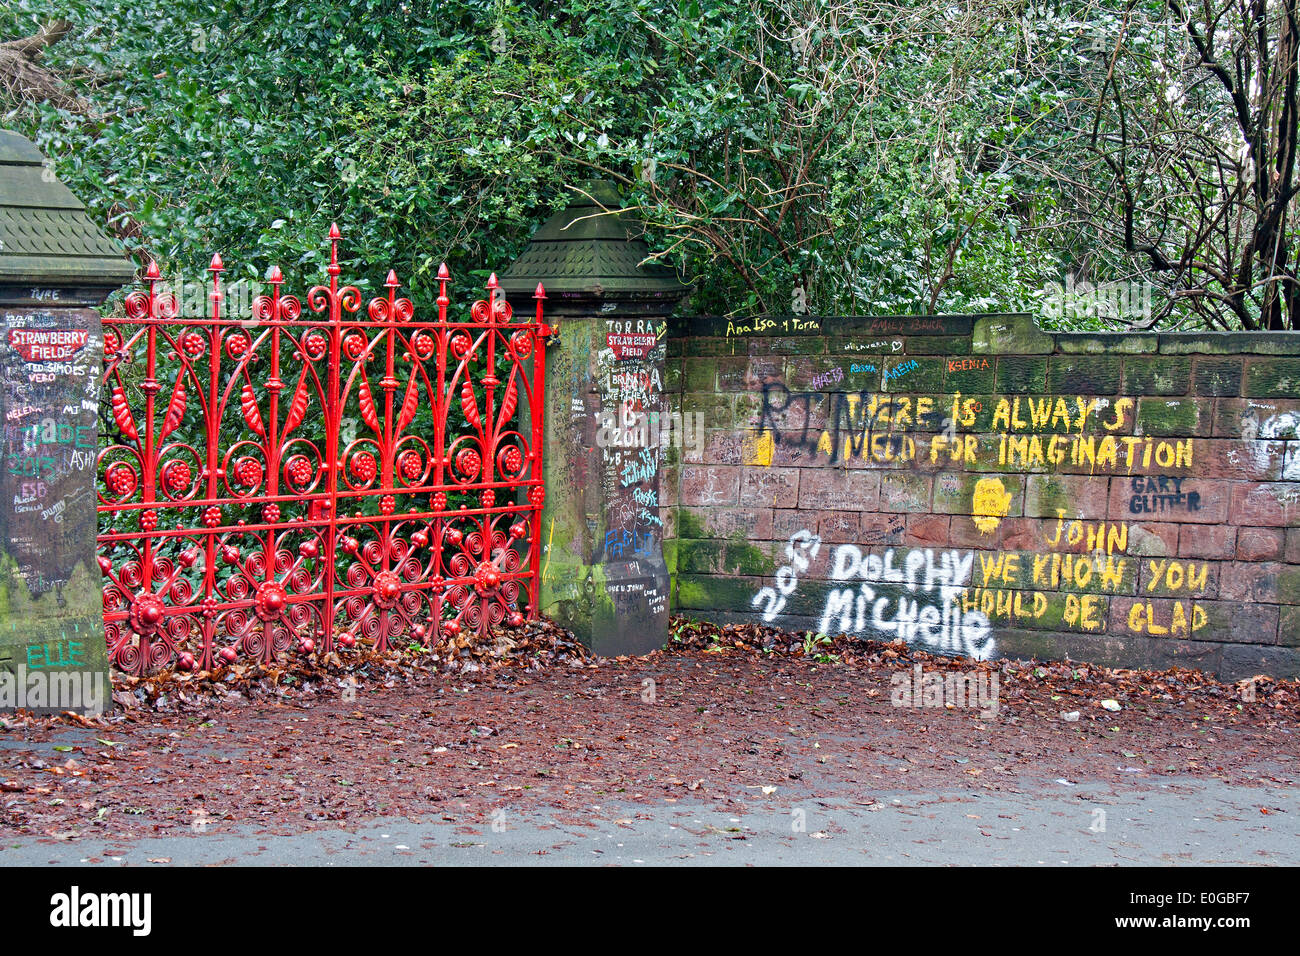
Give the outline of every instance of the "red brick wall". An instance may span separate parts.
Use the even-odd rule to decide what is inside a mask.
[[[675,605],[680,613],[911,642],[934,650],[983,656],[1031,656],[1134,666],[1195,666],[1234,678],[1261,673],[1300,676],[1300,334],[1044,334],[1027,315],[872,318],[803,317],[759,323],[697,318],[678,320],[672,329],[665,385],[671,409],[705,425],[703,441],[670,450],[664,505]]]

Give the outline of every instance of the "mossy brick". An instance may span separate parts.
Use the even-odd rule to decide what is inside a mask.
[[[1115,355],[1120,354],[1146,354],[1156,352],[1158,345],[1157,336],[1129,333],[1056,333],[1056,345],[1059,352],[1069,354]]]
[[[685,609],[717,610],[721,609],[750,611],[752,598],[764,585],[762,578],[750,578],[716,575],[678,574],[677,579],[678,606]]]
[[[733,423],[733,401],[731,395],[708,392],[687,391],[681,395],[681,411],[685,413],[701,413],[705,415],[706,428],[721,428],[730,427]]]
[[[994,391],[996,383],[996,358],[989,356],[972,356],[968,357],[951,357],[945,360],[945,371],[944,390],[951,393],[959,392],[966,396],[975,393],[990,393]]]
[[[1030,517],[1055,518],[1063,514],[1068,520],[1095,521],[1105,519],[1108,512],[1110,479],[1106,476],[1048,474],[1028,475],[1026,482],[1023,514]]]
[[[761,416],[763,405],[763,398],[761,392],[743,392],[734,395],[732,403],[734,410],[734,422],[749,427],[756,426]],[[706,425],[713,425],[706,421]]]
[[[1112,356],[1091,356],[1053,356],[1050,360],[1047,379],[1047,391],[1054,394],[1094,394],[1109,395],[1119,392],[1121,373],[1121,358]]]
[[[1192,355],[1227,355],[1236,354],[1241,351],[1229,336],[1221,333],[1163,333],[1158,336],[1158,348],[1161,353]]]
[[[976,320],[973,327],[971,349],[972,353],[995,353],[1005,355],[1031,355],[1052,353],[1055,349],[1055,337],[1045,332],[1037,325],[1032,316],[1026,313],[982,317]]]
[[[1250,397],[1273,397],[1277,398],[1300,397],[1300,358],[1253,359],[1246,367],[1245,396]]]
[[[990,494],[996,491],[1004,497],[1005,509],[998,517],[1017,517],[1023,514],[1023,496],[1025,475],[954,473],[949,472],[937,475],[934,480],[931,511],[938,514],[959,515],[973,515],[973,502],[977,488]]]
[[[1192,361],[1189,357],[1171,355],[1167,357],[1125,357],[1123,364],[1121,392],[1128,395],[1185,395],[1190,389]]]
[[[1201,396],[1215,396],[1234,397],[1240,395],[1244,364],[1241,358],[1196,358],[1193,367],[1193,394]]]
[[[1292,604],[1282,609],[1280,620],[1279,637],[1279,644],[1289,647],[1300,647],[1300,604]]]
[[[682,391],[708,393],[717,391],[717,382],[718,358],[701,358],[691,357],[684,360],[683,382]]]
[[[894,356],[887,359],[882,376],[882,386],[885,391],[894,392],[936,392],[942,390],[946,363],[942,359],[929,357]]]
[[[971,350],[971,339],[967,336],[912,336],[907,338],[905,342],[904,353],[912,355],[929,355],[952,356],[969,354]]]
[[[1138,399],[1134,434],[1146,436],[1206,436],[1210,434],[1213,422],[1213,400],[1206,398],[1155,398],[1145,397]]]
[[[774,574],[778,566],[772,554],[753,544],[746,541],[729,540],[726,544],[723,566],[726,573],[731,574],[764,576]]]
[[[853,356],[842,366],[845,373],[845,389],[853,391],[879,391],[886,363],[883,358],[871,355]]]
[[[1161,352],[1171,354],[1260,354],[1290,356],[1300,355],[1300,339],[1292,333],[1262,332],[1237,332],[1233,333],[1165,333],[1158,336]]]
[[[685,352],[685,345],[686,339],[680,336],[676,336],[670,335],[666,340],[666,347],[665,352],[666,358],[671,359],[679,358],[683,356]]]
[[[683,360],[679,358],[669,358],[664,361],[663,372],[663,392],[676,392],[682,390],[682,374]]]
[[[677,542],[677,566],[680,573],[715,573],[722,570],[724,542],[716,540],[695,540],[679,538]]]
[[[995,390],[1002,393],[1041,393],[1046,391],[1048,359],[1016,355],[1001,355],[998,359],[995,381]]]

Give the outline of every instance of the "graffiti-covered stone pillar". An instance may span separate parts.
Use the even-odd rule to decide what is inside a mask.
[[[42,713],[69,710],[91,714],[103,711],[110,696],[96,548],[96,474],[98,394],[103,342],[97,305],[135,273],[119,247],[98,231],[75,196],[57,180],[37,149],[22,136],[0,129],[0,313],[5,324],[0,343],[0,417],[4,430],[4,464],[0,474],[0,711],[23,708]]]
[[[547,494],[542,516],[542,611],[577,634],[583,642],[601,655],[642,654],[663,646],[667,637],[670,578],[664,555],[660,486],[664,451],[673,431],[664,416],[663,385],[666,319],[689,289],[669,270],[641,263],[650,253],[635,223],[617,212],[622,201],[612,184],[597,181],[577,187],[575,201],[540,227],[521,256],[503,276],[502,286],[515,311],[532,308],[537,283],[545,285],[545,319],[560,330],[548,352],[543,460]]]

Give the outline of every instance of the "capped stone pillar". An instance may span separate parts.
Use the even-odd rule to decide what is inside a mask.
[[[5,328],[0,338],[0,417],[4,430],[4,465],[0,472],[0,711],[20,707],[44,713],[68,710],[91,714],[102,712],[110,697],[99,568],[96,557],[98,412],[103,343],[98,307],[111,292],[134,277],[134,268],[118,244],[102,235],[75,196],[49,172],[39,151],[25,137],[0,129],[0,314]]]
[[[500,279],[514,311],[531,308],[537,283],[545,286],[545,320],[559,331],[548,350],[544,434],[546,495],[541,524],[541,611],[570,630],[600,655],[643,654],[666,645],[670,579],[664,556],[660,486],[664,448],[672,431],[664,413],[663,389],[666,319],[689,290],[670,269],[641,263],[650,254],[636,223],[616,211],[623,205],[613,184],[601,181],[580,184],[574,202],[539,228],[522,254]]]

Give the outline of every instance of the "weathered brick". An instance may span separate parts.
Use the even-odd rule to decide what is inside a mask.
[[[839,543],[857,543],[860,537],[859,512],[837,511],[820,514],[818,522],[818,533],[824,542]]]
[[[1233,562],[1223,565],[1220,583],[1220,597],[1228,599],[1274,604],[1292,600],[1300,587],[1300,567],[1274,562]]]
[[[1068,354],[1112,355],[1123,354],[1145,354],[1154,353],[1158,346],[1157,336],[1131,333],[1102,333],[1084,332],[1082,333],[1057,333],[1055,337],[1058,350]]]
[[[1189,391],[1191,378],[1191,359],[1174,356],[1156,358],[1142,357],[1125,357],[1121,390],[1128,395],[1184,395]]]
[[[1276,480],[1282,477],[1286,448],[1286,443],[1278,441],[1254,441],[1230,439],[1204,439],[1198,438],[1194,440],[1193,459],[1193,469],[1196,474],[1208,477],[1259,481]]]
[[[1263,674],[1275,675],[1279,677],[1292,679],[1300,677],[1300,651],[1293,647],[1247,645],[1224,645],[1222,652],[1222,661],[1218,669],[1220,679],[1234,681]]]
[[[1188,525],[1180,529],[1177,554],[1182,557],[1213,559],[1225,559],[1234,557],[1237,530],[1234,526],[1223,524],[1210,526]]]
[[[1246,385],[1244,393],[1247,397],[1300,397],[1300,358],[1254,359],[1246,366]]]
[[[1145,397],[1138,400],[1138,404],[1134,434],[1157,436],[1209,436],[1213,425],[1213,400],[1206,398],[1153,398]]]
[[[1300,604],[1293,603],[1281,609],[1279,633],[1279,643],[1291,647],[1300,647]]]
[[[950,546],[949,529],[950,520],[947,515],[933,514],[912,514],[906,516],[906,539],[910,546],[944,548]]]
[[[880,475],[879,471],[857,470],[846,470],[826,467],[802,469],[799,488],[798,507],[809,511],[852,510],[870,512],[877,510],[879,503]]]
[[[966,336],[911,336],[907,338],[905,350],[907,354],[916,355],[931,355],[950,356],[963,355],[970,352],[970,338]]]
[[[1240,396],[1241,390],[1243,370],[1243,361],[1239,358],[1196,358],[1193,367],[1193,394],[1200,396]]]
[[[1131,555],[1152,556],[1176,556],[1180,532],[1178,523],[1145,522],[1128,522],[1126,526],[1128,541],[1127,553]]]
[[[1286,529],[1285,560],[1289,563],[1300,564],[1300,528]]]
[[[680,500],[683,505],[694,506],[706,506],[733,505],[737,503],[741,469],[733,466],[686,466],[682,469],[680,483]]]
[[[930,506],[932,479],[929,475],[918,475],[903,472],[882,475],[880,493],[880,510],[887,512],[907,512],[928,511]]]
[[[1001,355],[998,359],[995,381],[997,391],[1004,393],[1043,393],[1046,389],[1048,359],[1013,355]]]
[[[903,544],[906,539],[906,525],[908,516],[904,513],[865,513],[860,516],[858,543],[864,546],[897,546]]]
[[[803,469],[748,466],[743,469],[740,488],[740,501],[748,506],[780,508],[795,507],[799,501],[799,478]]]
[[[1267,483],[1243,482],[1234,484],[1231,494],[1230,521],[1239,526],[1300,527],[1300,483],[1271,482]]]
[[[1247,562],[1280,560],[1283,556],[1285,539],[1285,532],[1279,528],[1240,528],[1237,535],[1236,556],[1238,560]]]
[[[782,355],[821,354],[826,352],[826,339],[817,335],[792,335],[790,336],[758,336],[748,338],[745,343],[746,350],[749,355]]]
[[[795,509],[778,509],[773,511],[773,528],[772,535],[775,540],[789,541],[792,536],[800,532],[807,532],[816,533],[818,515],[814,513],[808,513]]]
[[[856,336],[836,336],[828,340],[828,354],[852,361],[883,363],[883,356],[904,354],[904,339],[897,337],[876,338]]]
[[[1047,392],[1055,394],[1114,394],[1120,390],[1121,360],[1118,356],[1053,356],[1050,360],[1047,378]]]
[[[1259,439],[1295,440],[1300,438],[1300,401],[1281,400],[1273,401],[1263,401],[1256,399],[1219,399],[1216,404],[1213,434],[1219,436]]]
[[[1162,521],[1219,524],[1227,520],[1231,487],[1230,482],[1174,476],[1135,476],[1112,479],[1108,515],[1113,520],[1139,520],[1157,518]]]

